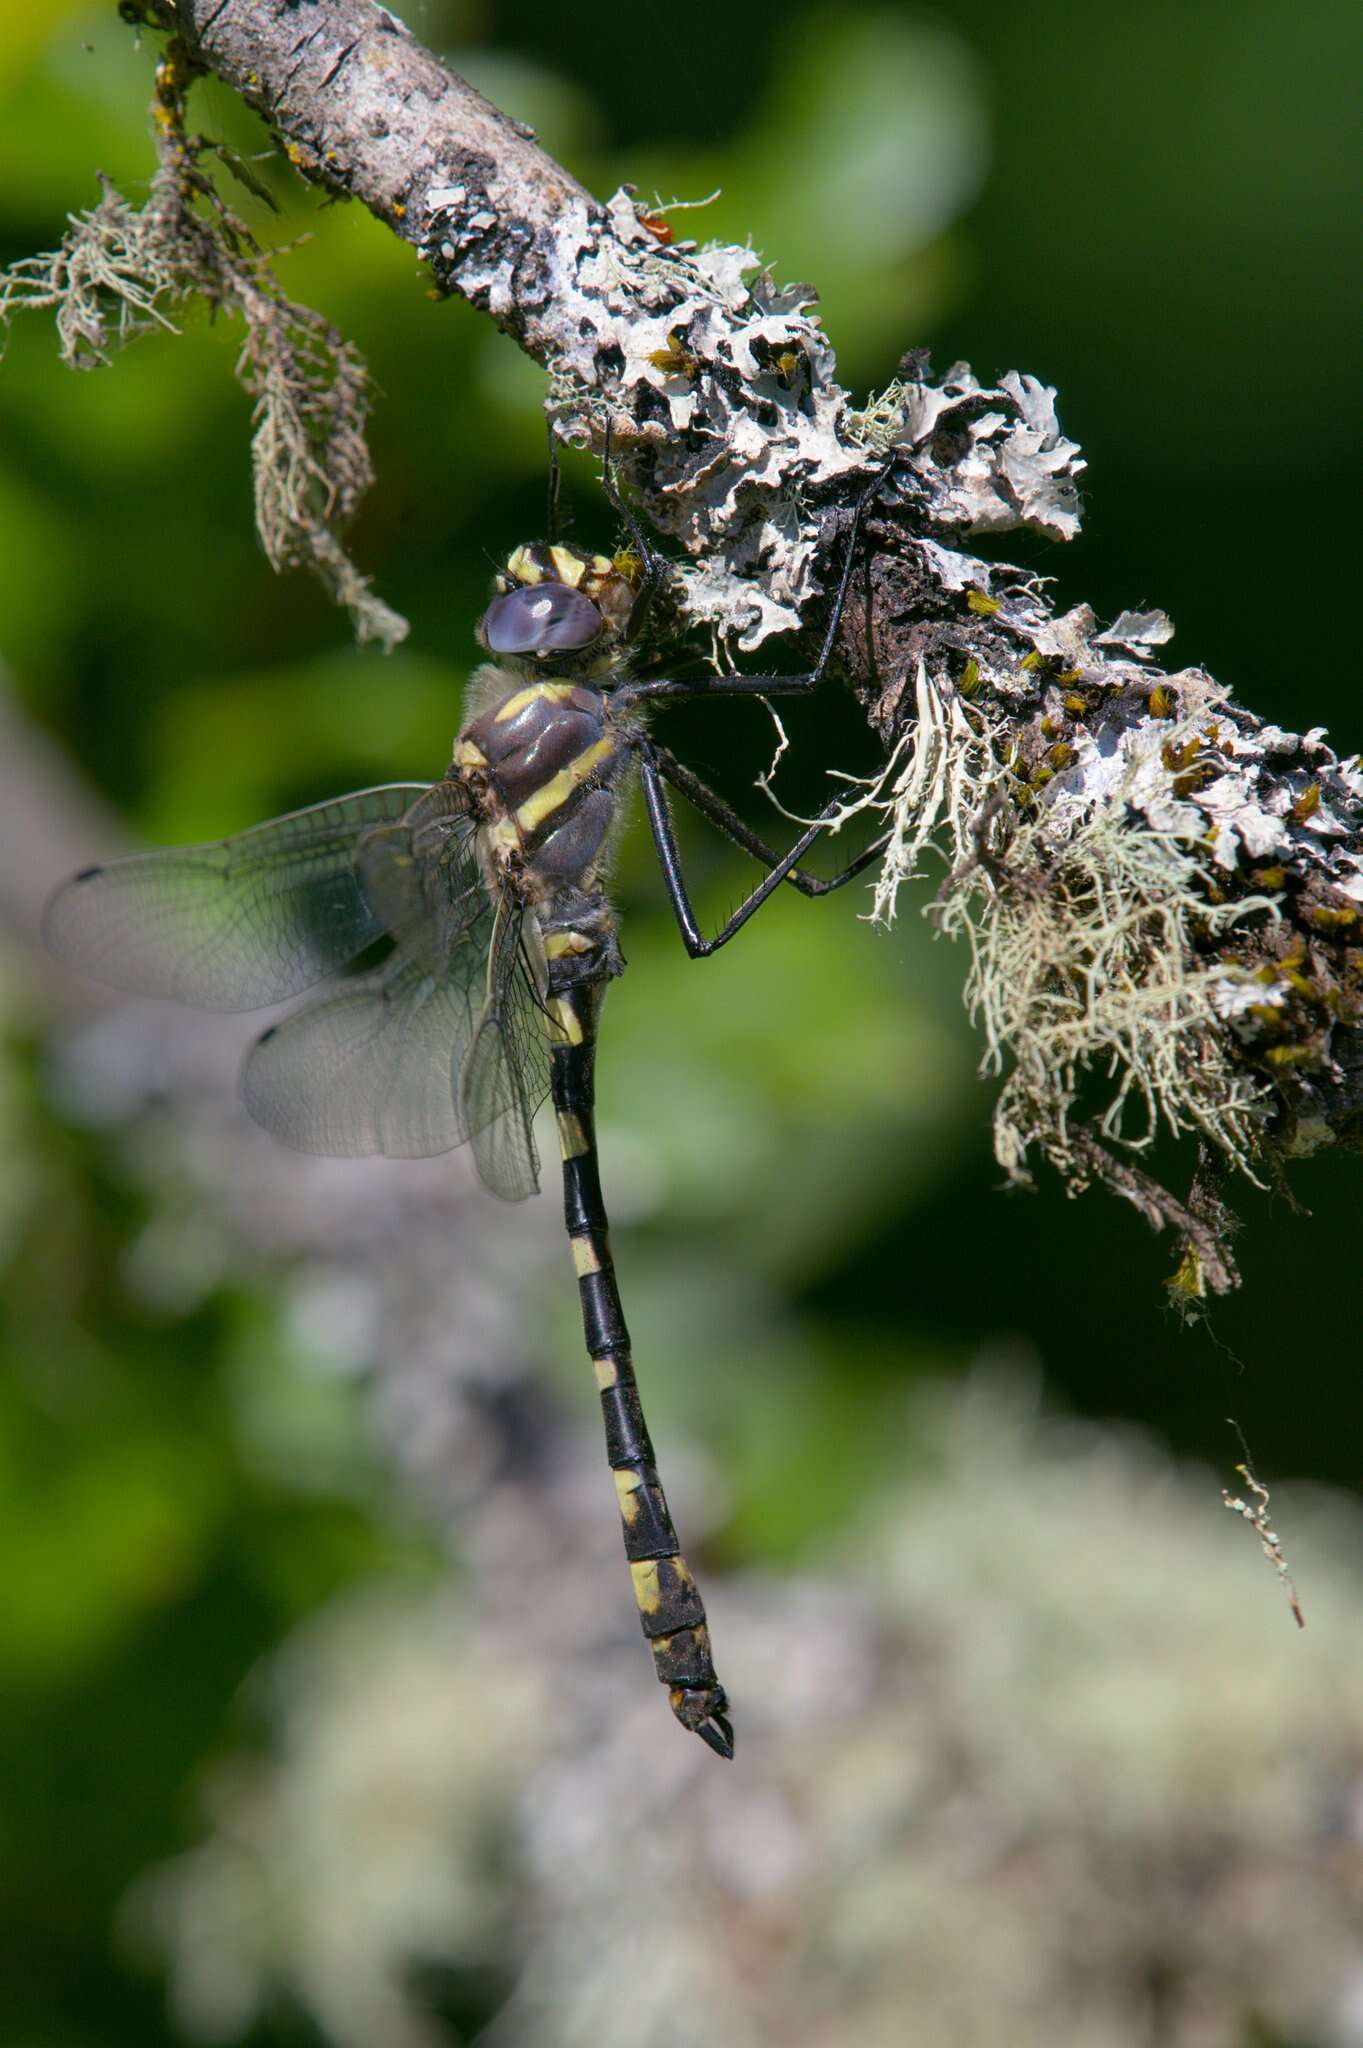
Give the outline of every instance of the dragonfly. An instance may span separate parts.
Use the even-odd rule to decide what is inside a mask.
[[[355,791],[206,844],[145,852],[84,869],[59,888],[45,913],[45,942],[59,959],[124,990],[218,1011],[245,1011],[307,998],[260,1036],[245,1059],[240,1090],[251,1118],[290,1147],[320,1155],[426,1157],[467,1144],[482,1184],[509,1203],[531,1196],[540,1182],[533,1122],[546,1096],[552,1100],[561,1164],[566,1227],[640,1622],[676,1719],[725,1759],[735,1748],[728,1696],[716,1672],[704,1604],[669,1512],[645,1418],[610,1247],[595,1133],[595,1050],[604,992],[625,967],[605,876],[631,781],[638,777],[668,899],[689,955],[703,959],[727,943],[783,882],[820,897],[852,880],[882,849],[880,839],[835,876],[820,879],[798,865],[838,809],[833,802],[779,855],[716,793],[648,733],[651,708],[683,699],[787,695],[815,690],[827,670],[846,600],[867,488],[852,508],[840,581],[814,668],[793,676],[710,675],[695,681],[636,677],[629,660],[665,571],[606,470],[607,495],[630,529],[632,546],[611,557],[553,541],[518,546],[499,571],[475,636],[489,658],[473,673],[450,767],[435,784],[401,782]],[[667,793],[670,786],[768,871],[713,936],[703,934],[684,879]],[[364,960],[382,939],[389,945],[376,965]]]

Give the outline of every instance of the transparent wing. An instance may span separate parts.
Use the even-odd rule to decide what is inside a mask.
[[[548,1092],[547,1045],[543,1024],[544,961],[534,921],[510,897],[504,897],[498,907],[488,959],[486,996],[460,1073],[458,1091],[462,1117],[469,1133],[480,1178],[490,1190],[508,1201],[522,1200],[537,1191],[539,1162],[532,1131],[534,1114]]]
[[[398,948],[384,967],[306,1003],[255,1045],[244,1067],[242,1087],[247,1109],[258,1122],[296,1149],[334,1155],[432,1156],[464,1143],[469,1133],[455,1082],[484,1002],[495,914],[475,858],[476,824],[463,785],[448,780],[423,791],[400,815],[365,830],[353,852],[361,892]]]
[[[448,975],[439,982],[398,951],[385,967],[311,1000],[261,1037],[248,1056],[242,1074],[242,1097],[251,1116],[285,1143],[301,1151],[337,1156],[385,1155],[397,1158],[433,1156],[465,1142],[468,1132],[453,1083],[483,996],[484,947],[471,944],[456,951]]]
[[[399,819],[424,792],[423,784],[394,784],[355,793],[281,817],[214,844],[140,854],[81,872],[61,888],[48,906],[43,930],[47,945],[59,959],[120,988],[220,1011],[250,1010],[299,994],[358,956],[386,927],[360,886],[356,868],[357,842],[366,829]]]
[[[474,851],[477,824],[463,784],[448,779],[427,789],[397,820],[376,825],[362,836],[356,851],[356,866],[363,892],[403,952],[438,980],[444,978],[456,949],[467,940],[471,927],[488,913],[488,897]]]

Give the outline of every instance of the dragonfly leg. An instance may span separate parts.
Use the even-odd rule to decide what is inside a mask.
[[[775,864],[769,873],[710,939],[702,933],[687,890],[660,772],[644,745],[639,748],[641,777],[646,808],[666,892],[687,951],[692,958],[706,958],[728,942],[785,880],[792,877],[799,861],[836,814],[840,803],[835,798]],[[826,886],[836,887],[869,863],[881,849],[879,843],[859,857],[845,873]]]
[[[624,646],[632,644],[642,633],[665,573],[665,565],[651,548],[641,523],[621,494],[616,479],[612,453],[611,425],[608,417],[603,433],[602,488],[611,507],[626,526],[643,570],[641,583],[632,605],[622,638]]]
[[[647,739],[636,748],[641,758],[646,755],[661,776],[687,798],[694,808],[736,845],[770,868],[778,865],[784,857],[766,843],[729,804],[666,749]],[[882,853],[890,835],[883,834],[839,872],[828,878],[813,876],[798,867],[790,869],[785,878],[805,896],[816,897],[832,893],[859,875]]]
[[[619,703],[697,700],[716,696],[793,695],[810,693],[819,686],[829,665],[848,598],[856,558],[857,542],[865,510],[895,459],[893,451],[857,497],[853,505],[840,578],[814,667],[805,673],[764,676],[728,674],[683,680],[660,678],[625,685],[615,694]],[[656,586],[655,563],[645,546],[646,582],[650,601]],[[612,501],[629,523],[637,545],[643,543],[635,522],[616,496]],[[635,632],[632,613],[629,636]],[[641,609],[636,599],[635,613]]]
[[[548,447],[548,468],[546,522],[546,542],[551,546],[558,540],[561,487],[561,471],[553,418],[546,419]]]
[[[642,1626],[676,1718],[724,1758],[734,1754],[726,1693],[714,1669],[703,1600],[683,1556],[662,1488],[644,1416],[610,1250],[594,1129],[594,1056],[599,987],[577,984],[549,997],[551,1084],[562,1158],[566,1224],[578,1282],[585,1338],[600,1393],[608,1459],[614,1475],[625,1546]]]

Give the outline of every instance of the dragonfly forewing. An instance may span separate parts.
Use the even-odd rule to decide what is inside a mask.
[[[43,936],[57,958],[121,989],[217,1011],[246,1011],[298,995],[351,962],[385,931],[384,923],[361,887],[355,861],[357,840],[368,828],[399,819],[424,792],[421,784],[396,784],[365,790],[284,816],[219,842],[136,855],[81,872],[58,891],[47,909]]]
[[[449,778],[424,790],[399,819],[374,826],[363,834],[355,851],[356,869],[364,894],[401,950],[439,980],[447,976],[456,947],[480,941],[485,950],[490,932],[489,900],[476,855],[476,821],[465,786]]]

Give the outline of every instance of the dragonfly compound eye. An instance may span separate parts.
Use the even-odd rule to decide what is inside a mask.
[[[483,617],[479,636],[490,651],[499,654],[529,654],[556,651],[577,651],[590,645],[603,632],[604,620],[596,605],[580,592],[562,584],[547,582],[518,588],[494,600]]]

